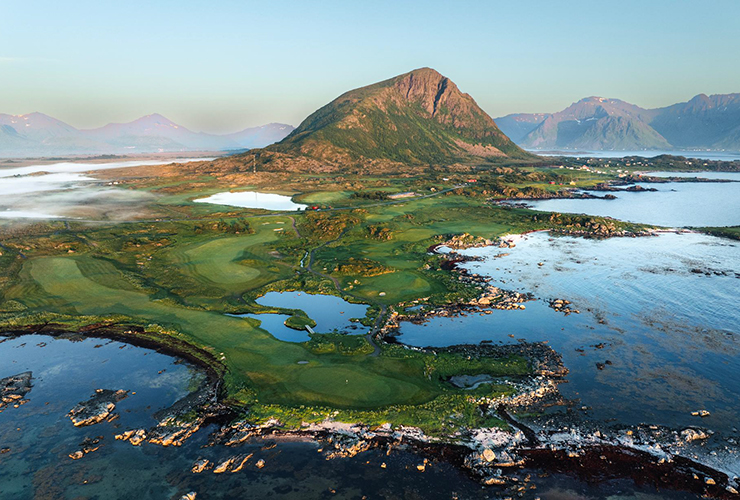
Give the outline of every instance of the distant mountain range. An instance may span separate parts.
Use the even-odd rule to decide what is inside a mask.
[[[263,147],[283,139],[295,128],[290,125],[273,123],[259,127],[249,128],[232,134],[218,135],[192,131],[158,114],[148,115],[128,123],[112,123],[96,129],[81,130],[47,115],[37,112],[24,115],[0,114],[0,157],[43,157],[65,155],[141,153],[206,150],[213,151],[247,149]]]
[[[471,96],[460,91],[450,79],[429,68],[421,68],[381,82],[347,92],[307,117],[292,133],[280,142],[269,147],[265,151],[311,158],[322,162],[353,161],[365,162],[379,161],[409,164],[446,164],[492,158],[531,158],[530,154],[522,150],[500,131],[491,117],[480,108]]]
[[[558,150],[642,150],[703,149],[740,151],[740,94],[708,95],[700,94],[689,101],[662,108],[647,109],[616,99],[590,97],[580,100],[560,112],[549,114],[512,114],[495,120],[500,129],[519,145],[527,149]]]
[[[275,123],[222,135],[194,132],[158,114],[148,115],[128,123],[112,123],[96,129],[82,130],[39,112],[23,115],[0,114],[0,157],[43,157],[69,155],[171,152],[203,150],[216,151],[262,148],[274,144],[267,151],[328,162],[379,160],[411,164],[440,164],[486,158],[526,159],[531,156],[520,148],[547,150],[680,150],[703,149],[740,151],[740,94],[698,95],[689,101],[662,108],[647,109],[616,99],[589,96],[556,113],[512,114],[494,120],[481,109],[471,96],[460,91],[452,81],[430,68],[422,68],[384,81],[347,92],[309,116],[295,129],[290,125]]]

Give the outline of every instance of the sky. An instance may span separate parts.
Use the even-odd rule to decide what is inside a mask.
[[[475,99],[493,117],[516,112],[556,112],[584,97],[594,95],[622,99],[644,107],[659,107],[687,100],[697,94],[740,92],[739,0],[463,1],[353,1],[137,0],[0,0],[0,113],[21,114],[39,110],[80,128],[94,128],[110,122],[126,122],[155,111],[195,131],[224,133],[272,122],[299,124],[308,114],[346,91],[426,66],[437,69]]]

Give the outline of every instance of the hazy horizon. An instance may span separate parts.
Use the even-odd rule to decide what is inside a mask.
[[[695,95],[740,92],[740,67],[732,63],[740,47],[735,33],[740,3],[720,0],[697,9],[695,2],[660,0],[646,5],[638,1],[593,3],[575,2],[565,5],[534,1],[515,5],[487,2],[467,2],[463,10],[441,2],[377,3],[372,6],[325,2],[320,5],[287,2],[278,6],[230,1],[209,5],[192,2],[133,2],[108,6],[91,1],[57,2],[42,0],[31,5],[5,4],[0,9],[4,24],[0,54],[0,113],[17,114],[39,111],[82,129],[99,127],[111,122],[128,122],[156,112],[194,131],[226,133],[274,122],[297,125],[311,112],[346,91],[428,65],[452,79],[493,117],[522,112],[556,112],[585,97],[593,95],[619,99],[650,109],[688,100]]]

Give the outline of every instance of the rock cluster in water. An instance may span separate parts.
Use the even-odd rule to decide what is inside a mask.
[[[82,458],[86,455],[93,452],[98,450],[100,445],[99,444],[103,437],[104,436],[99,436],[95,438],[85,438],[80,444],[80,449],[69,454],[68,457],[74,460],[78,460]]]
[[[566,316],[572,313],[580,314],[580,311],[571,307],[571,302],[567,300],[563,299],[554,299],[549,301],[549,307],[558,312],[562,312]]]
[[[202,427],[206,420],[213,414],[217,414],[224,410],[216,401],[217,388],[213,381],[205,381],[200,388],[174,403],[172,406],[156,413],[155,416],[159,421],[157,425],[149,429],[133,429],[125,431],[115,436],[116,440],[127,441],[134,446],[138,446],[144,442],[166,446],[181,446],[185,441]]]
[[[17,408],[29,401],[26,397],[32,388],[32,372],[29,371],[0,379],[0,413],[7,407]]]
[[[128,396],[128,391],[121,390],[97,389],[95,394],[87,401],[78,403],[75,407],[71,409],[68,415],[76,427],[86,426],[96,424],[110,417],[115,409],[116,403],[124,399]]]

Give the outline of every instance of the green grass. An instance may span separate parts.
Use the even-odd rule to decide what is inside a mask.
[[[313,329],[316,325],[316,322],[312,319],[304,315],[296,314],[286,319],[284,323],[287,327],[292,328],[298,330],[305,330],[307,326]]]
[[[727,227],[707,227],[697,228],[701,231],[711,235],[733,239],[740,240],[740,226],[731,226]]]
[[[438,380],[425,376],[426,365],[422,359],[391,355],[370,358],[362,349],[348,355],[339,350],[332,352],[317,350],[315,346],[282,342],[255,326],[256,322],[246,319],[229,317],[215,312],[187,308],[164,300],[155,300],[144,293],[132,289],[112,264],[86,256],[70,257],[40,257],[24,263],[22,274],[25,284],[14,287],[5,294],[7,299],[16,300],[34,309],[64,314],[101,318],[114,316],[129,318],[143,325],[157,324],[170,331],[179,332],[179,338],[206,348],[217,356],[224,352],[224,363],[229,370],[226,380],[229,393],[237,400],[248,396],[263,403],[295,405],[299,404],[328,405],[339,408],[360,409],[425,403],[451,391]]]
[[[298,203],[302,203],[310,205],[334,205],[338,203],[343,203],[347,202],[351,193],[347,191],[319,191],[296,196],[294,200]]]
[[[157,323],[174,329],[199,345],[208,346],[216,353],[225,352],[226,364],[230,370],[230,383],[236,387],[244,376],[253,382],[258,397],[265,395],[269,401],[335,404],[350,407],[360,407],[430,399],[435,391],[427,384],[411,383],[409,371],[391,360],[376,360],[369,358],[347,362],[344,358],[318,357],[302,346],[278,341],[266,332],[251,325],[248,320],[232,318],[217,313],[188,309],[153,300],[143,294],[102,285],[98,281],[83,275],[76,258],[42,258],[29,262],[27,271],[31,279],[39,285],[48,300],[44,305],[46,309],[67,313],[97,316],[116,314],[134,318],[147,323]],[[115,270],[109,266],[106,281],[114,280]],[[310,361],[308,365],[297,365],[302,360]],[[341,384],[335,382],[340,379],[345,382]],[[105,266],[101,266],[97,278]]]
[[[404,302],[425,297],[430,304],[444,304],[472,298],[478,291],[441,268],[442,257],[428,253],[428,247],[462,231],[488,238],[561,224],[524,210],[506,210],[488,205],[483,194],[449,194],[382,205],[355,198],[349,204],[362,208],[329,213],[293,215],[301,234],[293,231],[291,216],[250,216],[254,211],[235,209],[231,212],[190,201],[198,192],[163,195],[159,207],[207,219],[84,226],[77,223],[40,223],[4,237],[0,266],[0,326],[19,326],[52,321],[71,329],[106,322],[140,326],[158,341],[177,340],[209,352],[225,365],[224,385],[228,402],[252,407],[252,418],[258,419],[272,412],[295,421],[304,409],[318,418],[339,410],[338,419],[421,426],[431,432],[451,432],[463,425],[491,424],[478,410],[474,397],[507,393],[511,388],[489,385],[472,392],[454,388],[444,380],[454,374],[524,375],[530,372],[524,359],[467,359],[458,355],[420,353],[384,344],[378,357],[364,336],[312,335],[310,342],[290,343],[277,340],[254,319],[225,316],[226,312],[276,312],[289,315],[288,326],[299,329],[316,324],[301,311],[269,308],[253,302],[267,291],[299,290],[340,295],[350,301],[370,304],[372,313],[361,321],[372,325],[382,305],[400,308]],[[299,201],[336,205],[362,187],[338,188],[299,196]],[[420,190],[430,182],[422,177],[388,180],[388,185],[371,189]],[[228,234],[218,219],[231,220],[245,216],[253,233]],[[306,268],[306,254],[313,251],[313,273]],[[377,227],[388,229],[378,238]],[[182,186],[170,179],[167,186]]]
[[[355,355],[370,354],[375,350],[363,335],[330,334],[319,334],[315,333],[310,335],[311,339],[305,344],[311,351],[318,354],[331,353],[340,353],[346,355]]]

